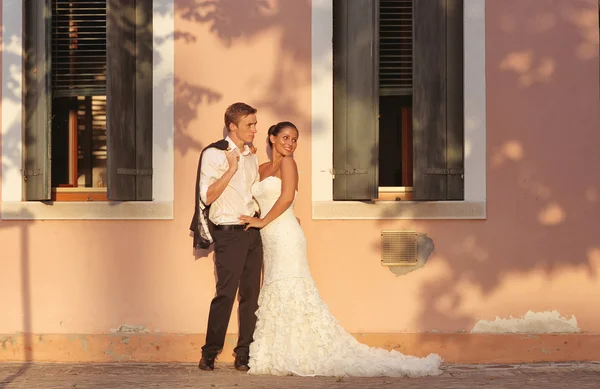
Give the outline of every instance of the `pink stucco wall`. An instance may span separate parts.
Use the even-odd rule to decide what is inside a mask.
[[[104,333],[123,324],[138,325],[163,333],[203,333],[215,284],[211,257],[193,256],[188,229],[199,149],[222,135],[222,114],[227,105],[240,99],[257,107],[261,138],[274,121],[290,120],[298,124],[301,134],[297,157],[301,179],[296,212],[307,235],[311,269],[324,299],[343,325],[352,333],[450,332],[469,331],[478,320],[522,315],[528,311],[558,310],[562,315],[575,315],[583,331],[600,332],[600,311],[593,308],[600,299],[600,174],[600,110],[598,40],[598,12],[596,0],[487,0],[486,16],[487,134],[487,221],[311,221],[310,142],[311,104],[311,2],[307,0],[271,0],[265,8],[257,1],[221,0],[215,12],[208,14],[191,0],[176,0],[175,87],[175,219],[170,221],[0,221],[0,334],[24,332],[64,334]],[[379,230],[390,228],[415,228],[433,238],[436,250],[424,269],[399,278],[380,265]],[[260,160],[266,159],[263,145],[258,143]],[[235,315],[229,330],[236,332]]]

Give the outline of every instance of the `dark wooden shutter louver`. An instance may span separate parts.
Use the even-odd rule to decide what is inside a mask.
[[[414,1],[413,8],[414,27],[413,60],[414,67],[413,94],[413,153],[414,157],[413,192],[415,200],[464,200],[464,164],[463,145],[464,141],[463,48],[463,0]]]
[[[50,200],[51,196],[50,134],[51,130],[51,115],[52,111],[49,55],[51,22],[50,7],[50,0],[27,0],[23,3],[26,16],[24,20],[24,89],[23,87],[25,108],[24,127],[24,165],[23,174],[25,182],[25,190],[24,199],[33,201]]]
[[[152,0],[108,0],[107,41],[107,144],[109,157],[107,162],[108,178],[108,199],[118,201],[152,201],[152,93],[153,55]]]
[[[87,96],[106,95],[106,33],[107,13],[106,0],[102,1],[84,0],[77,1],[69,0],[52,0],[52,85],[54,97],[73,96]]]
[[[379,13],[379,92],[381,96],[398,95],[412,95],[412,34],[413,18],[412,6],[413,0],[380,0]]]
[[[333,0],[335,18],[333,32],[333,47],[335,60],[333,73],[334,79],[334,167],[333,200],[371,200],[378,197],[378,122],[377,118],[378,106],[378,63],[377,24],[378,2],[370,0]]]

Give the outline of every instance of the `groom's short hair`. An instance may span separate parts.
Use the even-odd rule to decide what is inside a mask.
[[[240,102],[232,104],[227,108],[225,112],[224,117],[225,126],[228,132],[230,129],[230,124],[233,123],[237,125],[241,118],[257,112],[257,109],[247,104]]]

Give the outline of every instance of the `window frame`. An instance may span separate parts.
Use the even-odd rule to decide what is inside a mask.
[[[382,0],[379,0],[378,40],[379,100],[379,127],[378,144],[380,161],[378,168],[378,196],[375,200],[412,200],[414,187],[413,176],[413,139],[412,106],[414,83],[413,77],[414,49],[412,39],[410,45],[403,43],[402,48],[397,51],[385,53],[381,43],[393,37],[401,40],[407,37],[408,32],[402,29],[406,24],[406,19],[400,16],[400,23],[392,26],[388,18],[394,16],[382,14],[382,9],[394,13],[399,6],[403,8],[404,4],[382,4]],[[394,106],[400,117],[401,124],[400,143],[401,164],[400,169],[396,166],[396,172],[400,171],[401,177],[399,185],[385,185],[382,181],[383,170],[387,168],[381,164],[383,139],[389,134],[382,128],[382,118],[387,111],[382,101],[387,99],[408,100]],[[393,57],[403,54],[401,50],[407,50],[409,46],[411,55],[409,73],[402,58]],[[414,14],[411,8],[410,19],[410,38],[415,37],[412,28],[414,24]],[[402,67],[395,72],[383,67],[390,65]],[[410,85],[407,85],[407,79],[403,78],[408,72],[410,75]],[[397,155],[383,155],[387,159]],[[393,79],[389,78],[394,74]],[[388,181],[391,176],[387,176]]]
[[[464,201],[391,201],[385,200],[363,201],[333,201],[333,181],[332,176],[333,154],[333,108],[332,27],[333,13],[332,0],[313,0],[312,27],[312,137],[311,141],[312,153],[312,215],[314,220],[359,219],[486,219],[486,161],[485,64],[485,0],[472,0],[464,2],[464,123]]]
[[[109,10],[109,1],[95,5],[96,1],[63,4],[56,0],[45,0],[49,18],[47,55],[50,59],[49,75],[50,96],[48,96],[52,116],[61,118],[57,121],[52,120],[50,152],[51,157],[50,186],[50,201],[108,201],[107,186],[94,180],[94,163],[93,132],[94,108],[106,109],[108,44],[107,33]],[[104,176],[108,175],[106,156],[104,159]],[[104,116],[104,138],[107,134],[106,116]],[[33,16],[24,14],[24,23]],[[74,22],[67,31],[67,20]],[[79,186],[79,182],[82,177],[85,182],[84,186]],[[80,151],[84,154],[80,162],[79,155]],[[95,12],[89,12],[88,8],[93,8]],[[97,23],[103,20],[103,26]],[[26,115],[28,107],[24,106]],[[103,146],[107,147],[106,139]],[[84,132],[80,127],[85,126]],[[102,149],[95,149],[101,153]]]
[[[166,4],[153,2],[153,18],[158,21],[153,31],[152,57],[160,57],[160,62],[153,61],[152,90],[152,150],[153,178],[152,197],[151,201],[79,201],[72,202],[32,201],[24,201],[24,187],[22,179],[24,138],[23,128],[24,112],[22,90],[24,69],[22,48],[24,5],[17,2],[2,2],[2,20],[5,40],[2,57],[2,219],[22,220],[141,219],[160,220],[173,218],[174,179],[174,149],[173,145],[174,125],[174,43],[172,38],[174,30],[174,0],[169,0]]]
[[[107,185],[99,186],[75,186],[79,178],[79,161],[78,157],[79,145],[79,131],[77,127],[79,124],[79,119],[77,114],[73,115],[72,109],[68,115],[70,123],[69,127],[73,128],[73,132],[69,131],[69,137],[70,139],[67,151],[69,162],[70,176],[68,184],[51,185],[51,201],[108,201]],[[91,145],[91,138],[92,134],[84,134],[84,141],[88,140],[88,156],[84,156],[84,164],[88,163],[88,168],[89,178],[86,173],[85,179],[91,181],[93,176],[93,169],[91,165],[91,159],[93,152]],[[85,98],[85,109],[92,110],[94,96],[77,96]],[[87,122],[91,125],[92,115],[86,116]],[[50,145],[50,152],[53,153],[53,145]],[[53,171],[51,171],[51,183]],[[87,139],[86,135],[91,137]]]

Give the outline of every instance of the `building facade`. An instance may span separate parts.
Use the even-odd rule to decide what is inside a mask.
[[[437,352],[448,362],[499,362],[597,360],[600,343],[600,238],[598,232],[600,216],[600,94],[598,0],[445,0],[426,4],[415,0],[223,0],[207,3],[184,0],[111,0],[99,8],[81,1],[79,10],[55,0],[21,2],[2,0],[2,55],[0,279],[0,360],[69,361],[198,361],[214,289],[213,252],[193,251],[190,227],[198,156],[203,147],[223,136],[223,114],[227,105],[240,100],[258,108],[259,141],[255,145],[261,162],[268,160],[266,134],[270,124],[289,119],[301,130],[295,157],[301,174],[295,211],[306,234],[310,267],[320,293],[342,325],[364,343],[418,355]],[[231,360],[238,320],[234,312],[222,360]]]

